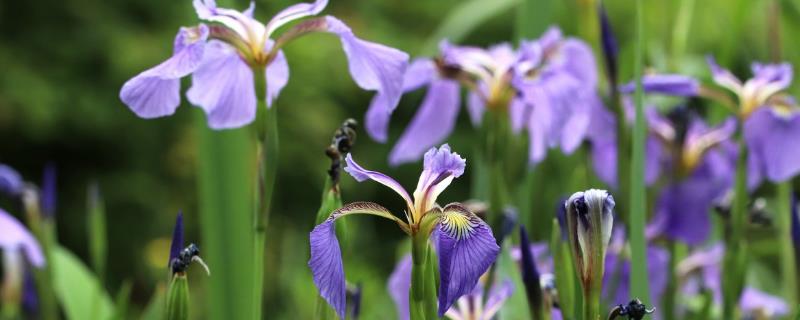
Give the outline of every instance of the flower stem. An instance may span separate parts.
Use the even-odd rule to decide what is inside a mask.
[[[422,320],[426,319],[425,304],[425,274],[428,270],[425,270],[425,262],[427,258],[427,242],[423,239],[418,238],[424,238],[424,236],[418,234],[413,237],[412,244],[412,274],[409,303],[411,320]]]
[[[258,103],[257,108],[257,141],[256,152],[258,176],[254,209],[254,253],[255,289],[254,317],[260,319],[261,314],[264,274],[265,235],[268,224],[278,165],[279,151],[279,145],[277,121],[277,107],[268,107],[266,99],[266,76],[263,68],[253,68],[255,83],[255,89]]]
[[[600,291],[598,286],[592,286],[594,287],[584,288],[583,311],[583,320],[600,320]]]
[[[636,44],[634,70],[634,79],[636,79],[635,104],[635,120],[632,143],[632,162],[630,174],[629,213],[629,227],[630,236],[629,241],[631,249],[631,273],[630,290],[632,297],[636,297],[646,304],[650,304],[648,285],[649,281],[647,270],[646,240],[644,236],[646,212],[646,198],[644,178],[644,156],[645,150],[646,124],[644,116],[642,78],[644,47],[643,0],[636,0]],[[618,170],[625,170],[623,166]]]
[[[188,319],[189,305],[189,295],[188,282],[185,274],[179,274],[174,276],[170,284],[167,295],[166,318],[168,320],[183,320]]]
[[[741,131],[742,127],[740,121],[738,138],[739,152],[737,162],[735,182],[733,206],[726,236],[726,250],[723,265],[722,279],[723,297],[723,319],[734,319],[736,306],[743,288],[744,278],[746,267],[746,259],[744,233],[747,221],[747,206],[748,202],[746,169],[747,163],[747,149],[742,137]]]
[[[783,285],[784,297],[790,308],[796,312],[798,283],[794,246],[791,232],[792,218],[792,191],[791,180],[789,180],[778,184],[778,212],[779,220],[777,224],[779,229],[779,242],[781,245],[780,257],[781,277]]]

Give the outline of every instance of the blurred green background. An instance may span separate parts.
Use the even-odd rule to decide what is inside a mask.
[[[184,210],[188,241],[198,241],[196,169],[196,131],[194,117],[202,117],[202,111],[184,101],[175,116],[153,120],[138,119],[117,97],[124,81],[170,56],[173,38],[179,27],[198,23],[190,1],[128,0],[0,1],[0,161],[19,170],[28,181],[39,182],[44,164],[53,163],[58,167],[58,241],[88,262],[86,192],[89,183],[97,180],[106,203],[109,248],[106,287],[113,295],[126,279],[133,282],[131,317],[146,306],[158,283],[165,283],[169,237],[176,212]],[[292,77],[277,101],[282,148],[277,191],[267,237],[265,313],[269,319],[310,319],[316,295],[307,266],[308,232],[312,229],[328,162],[323,152],[334,130],[349,116],[360,121],[373,94],[359,89],[351,79],[337,38],[317,33],[300,39],[285,47]],[[522,35],[537,35],[549,24],[559,25],[567,35],[580,36],[595,44],[597,40],[593,0],[440,0],[436,1],[380,0],[332,0],[324,12],[344,20],[359,37],[401,49],[416,57],[438,41],[437,35],[465,35],[454,43],[484,45],[517,40]],[[800,44],[792,40],[800,28],[800,1],[746,0],[675,0],[671,1],[645,1],[647,66],[660,71],[682,72],[707,79],[704,55],[711,53],[738,75],[749,75],[749,62],[768,59],[779,51],[783,60],[798,61]],[[344,261],[349,279],[364,284],[364,316],[368,319],[394,318],[395,310],[384,287],[405,237],[393,224],[379,219],[349,219],[355,235]],[[393,117],[388,145],[371,141],[362,130],[354,151],[362,165],[396,177],[411,190],[421,169],[418,163],[390,169],[386,160],[391,147],[416,110],[424,90],[404,96]],[[621,47],[620,64],[622,79],[630,79],[632,64],[634,6],[629,0],[606,0],[607,7]],[[467,174],[450,187],[439,202],[464,201],[470,193],[469,159],[476,133],[463,112],[456,131],[447,142],[468,159]],[[342,177],[343,201],[372,200],[400,212],[404,205],[390,190],[373,183],[356,184],[349,176]],[[551,217],[557,197],[572,191],[570,183],[560,182],[529,196],[533,204],[524,222],[534,229],[535,216]],[[566,158],[554,152],[536,170],[539,181],[555,181],[586,165],[583,153]],[[261,21],[296,1],[257,1],[255,15]],[[197,269],[190,272],[194,301],[201,305],[205,279]],[[518,20],[522,1],[537,19]],[[244,9],[246,1],[225,0],[218,5]],[[3,202],[3,207],[20,217],[19,204]],[[467,5],[487,10],[461,10],[460,16],[450,16]],[[484,18],[490,8],[498,8],[497,13]],[[446,18],[453,23],[441,30]]]

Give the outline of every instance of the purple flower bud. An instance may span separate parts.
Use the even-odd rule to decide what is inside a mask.
[[[42,213],[45,218],[50,218],[54,217],[57,201],[57,197],[56,193],[57,189],[57,173],[56,166],[52,163],[48,163],[44,169],[41,190],[41,209]]]
[[[598,9],[600,18],[600,22],[602,45],[606,66],[607,75],[611,84],[615,86],[617,82],[617,69],[618,45],[605,8],[602,4],[598,4]]]
[[[178,258],[184,246],[183,225],[183,219],[182,212],[179,212],[176,218],[176,221],[174,227],[172,240],[170,250],[170,254],[168,264],[168,266],[172,264],[173,259]]]
[[[534,255],[531,251],[529,238],[525,229],[521,224],[519,230],[520,234],[521,250],[522,278],[525,288],[529,307],[533,314],[540,314],[543,306],[543,299],[541,287],[540,274],[537,268]]]

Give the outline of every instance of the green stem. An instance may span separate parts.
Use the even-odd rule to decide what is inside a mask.
[[[778,184],[778,211],[779,220],[777,224],[779,229],[779,241],[781,248],[780,263],[784,297],[787,303],[795,313],[798,302],[797,298],[798,282],[796,260],[791,231],[792,217],[792,189],[791,180],[789,180]]]
[[[426,319],[425,304],[425,261],[427,258],[427,253],[428,249],[426,240],[422,239],[425,236],[415,235],[412,241],[412,274],[409,303],[411,320],[422,320]]]
[[[649,291],[648,286],[649,280],[647,272],[646,240],[644,236],[646,212],[646,193],[644,181],[644,161],[646,129],[643,104],[642,77],[644,50],[643,0],[636,0],[636,45],[634,71],[634,79],[636,79],[635,103],[636,113],[632,144],[632,161],[630,177],[630,185],[629,230],[630,236],[629,241],[631,249],[631,272],[630,291],[633,296],[650,305]]]
[[[254,67],[253,71],[255,80],[255,88],[257,99],[257,139],[256,154],[258,178],[257,185],[257,194],[254,198],[256,211],[254,213],[254,269],[255,273],[254,280],[256,284],[254,288],[254,318],[261,319],[264,272],[264,260],[266,235],[278,166],[279,152],[279,144],[276,106],[267,107],[266,94],[266,77],[263,68]]]
[[[743,237],[747,222],[747,209],[748,201],[746,169],[747,165],[747,149],[741,134],[742,128],[740,121],[739,127],[738,142],[739,152],[737,162],[734,195],[733,206],[726,236],[726,250],[723,265],[722,281],[723,295],[723,319],[735,319],[735,313],[744,282],[744,272],[746,268],[746,249]]]
[[[583,313],[583,320],[600,320],[600,291],[598,286],[594,286],[590,288],[584,288]]]
[[[671,42],[672,56],[670,61],[671,63],[671,69],[674,71],[679,71],[677,68],[684,54],[689,34],[695,4],[695,0],[681,0],[675,22]]]
[[[506,185],[504,166],[503,161],[506,149],[504,143],[508,141],[510,128],[508,126],[508,120],[507,113],[501,110],[505,109],[493,106],[487,114],[486,125],[486,143],[484,157],[486,164],[489,169],[489,218],[491,226],[498,226],[500,222],[504,206],[508,203],[509,199],[508,189]]]
[[[166,320],[185,320],[189,318],[188,314],[189,312],[189,295],[188,282],[185,274],[179,274],[174,276],[170,285],[167,295]]]
[[[34,193],[32,194],[36,196],[32,199],[25,201],[26,214],[32,232],[41,245],[42,251],[45,257],[46,261],[52,261],[52,249],[55,243],[55,227],[53,217],[43,217],[39,205],[39,197]],[[36,287],[39,294],[41,316],[45,319],[57,319],[58,312],[52,282],[52,263],[46,263],[44,267],[35,269],[34,276],[36,283]]]
[[[679,260],[684,256],[683,251],[685,251],[685,246],[674,241],[669,241],[668,246],[670,254],[668,279],[668,283],[663,296],[663,303],[662,307],[664,319],[668,320],[672,320],[676,319],[675,310],[676,300],[677,296],[678,282],[676,271],[675,271]]]

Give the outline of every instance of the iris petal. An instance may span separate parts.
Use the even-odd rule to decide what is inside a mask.
[[[265,36],[268,37],[277,29],[285,24],[304,17],[316,15],[320,13],[328,5],[328,0],[317,0],[312,3],[300,3],[292,5],[284,9],[277,14],[267,23]]]
[[[208,32],[208,27],[203,24],[195,28],[181,28],[175,39],[175,50],[172,56],[167,60],[158,65],[139,74],[125,83],[120,92],[120,98],[134,113],[143,118],[155,118],[173,114],[180,103],[180,79],[196,70],[200,65],[203,59]]]
[[[45,259],[40,246],[31,233],[27,230],[23,224],[4,210],[0,209],[0,230],[4,231],[0,233],[0,246],[4,251],[11,252],[18,250],[22,250],[25,254],[29,261],[33,266],[41,268],[45,265]]]
[[[439,79],[432,82],[419,110],[393,149],[390,155],[390,164],[396,165],[417,160],[422,157],[426,150],[442,142],[452,131],[458,114],[460,100],[459,96],[460,92],[459,84],[455,81],[444,79]]]
[[[414,199],[419,213],[424,213],[431,209],[436,202],[437,198],[452,181],[463,174],[466,166],[466,160],[457,153],[451,151],[449,145],[445,144],[438,149],[434,148],[429,149],[424,156],[424,169],[421,175],[416,189],[414,192]]]
[[[0,164],[0,192],[2,192],[11,195],[17,195],[22,191],[23,185],[23,181],[21,175],[17,171],[10,167],[4,164]]]
[[[339,36],[348,61],[349,69],[351,75],[360,88],[377,91],[371,102],[367,115],[365,125],[371,137],[380,142],[385,142],[387,138],[389,117],[398,103],[403,91],[403,76],[407,68],[409,57],[406,53],[393,48],[359,39],[352,32],[342,21],[330,16],[326,16],[327,31]]]
[[[779,115],[770,108],[762,108],[753,113],[744,123],[744,137],[751,154],[750,158],[754,158],[755,163],[760,164],[755,170],[764,170],[761,174],[774,182],[784,181],[800,173],[800,140],[794,137],[800,137],[800,112],[795,112],[786,116]]]
[[[187,97],[191,103],[200,107],[207,113],[209,127],[216,129],[238,128],[250,123],[255,119],[256,111],[256,100],[253,75],[252,69],[242,60],[233,48],[226,44],[218,41],[211,41],[207,46],[206,55],[203,66],[193,73],[192,86],[187,92]]]
[[[397,309],[399,320],[406,320],[410,319],[409,308],[409,295],[411,283],[412,256],[408,254],[397,264],[390,277],[387,286],[391,297],[394,302]]]
[[[310,234],[311,257],[308,263],[313,275],[313,280],[321,295],[334,309],[342,320],[345,318],[346,303],[346,290],[343,264],[338,240],[336,236],[334,219],[329,219],[324,222],[316,226]]]
[[[480,277],[494,262],[499,252],[499,248],[489,226],[475,215],[459,204],[451,204],[444,208],[437,232],[436,246],[439,260],[440,283],[438,296],[439,310],[439,316],[443,315],[459,297],[469,293],[477,283]]]
[[[359,165],[352,159],[352,155],[348,154],[345,159],[347,166],[343,169],[347,172],[355,179],[360,182],[370,179],[391,188],[405,200],[408,208],[413,208],[413,202],[405,189],[394,179],[382,173],[365,169]]]

